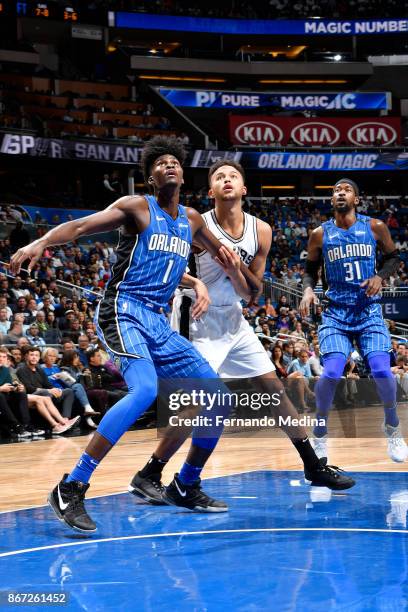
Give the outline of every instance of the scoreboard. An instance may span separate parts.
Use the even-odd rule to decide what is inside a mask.
[[[80,18],[80,13],[74,5],[68,1],[66,3],[57,4],[53,2],[15,1],[0,1],[0,16],[12,16],[33,18],[65,21],[70,22],[78,22]]]

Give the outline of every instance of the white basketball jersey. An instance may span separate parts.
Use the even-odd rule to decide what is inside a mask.
[[[201,253],[195,254],[196,274],[197,278],[201,279],[207,287],[212,305],[217,306],[231,305],[236,302],[240,302],[241,298],[235,291],[233,286],[230,280],[221,267],[214,261],[212,257],[206,250]],[[203,214],[202,216],[208,228],[215,236],[218,240],[238,253],[244,263],[248,266],[252,261],[258,250],[257,218],[244,212],[244,226],[242,234],[240,238],[234,238],[227,233],[220,225],[217,220],[215,210],[211,210]]]

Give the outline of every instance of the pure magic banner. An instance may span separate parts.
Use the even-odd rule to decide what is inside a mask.
[[[290,144],[302,146],[321,146],[350,145],[363,146],[378,145],[385,146],[393,144],[399,144],[401,140],[401,130],[400,119],[395,117],[387,118],[361,118],[357,119],[343,118],[317,118],[309,119],[294,117],[277,117],[246,115],[248,116],[229,116],[230,137],[232,144],[259,145],[267,146],[276,143],[285,145]]]
[[[387,110],[391,108],[391,94],[387,92],[264,92],[249,92],[206,90],[177,89],[157,88],[160,94],[176,107],[240,109],[252,109],[271,108],[289,110],[338,110],[342,111],[379,110]]]

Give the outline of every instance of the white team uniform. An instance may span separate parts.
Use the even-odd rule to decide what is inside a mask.
[[[230,378],[248,378],[263,375],[275,369],[260,341],[242,314],[241,298],[236,292],[231,282],[221,267],[215,262],[207,250],[195,255],[196,275],[207,287],[211,301],[208,311],[199,321],[194,321],[190,314],[189,329],[189,339],[221,377]],[[202,215],[209,230],[223,243],[239,253],[243,262],[248,266],[258,251],[257,221],[254,216],[244,213],[244,228],[241,238],[233,239],[217,222],[215,211],[211,210]],[[188,296],[194,301],[195,295],[192,289],[178,289],[174,298],[171,319],[171,327],[180,332],[180,309],[183,296]]]

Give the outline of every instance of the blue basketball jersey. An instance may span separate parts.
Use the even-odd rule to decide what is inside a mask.
[[[135,236],[129,236],[121,233],[117,250],[117,260],[112,269],[112,275],[105,294],[105,299],[114,293],[123,296],[128,296],[142,302],[149,308],[157,309],[166,307],[178,284],[186,268],[191,247],[192,235],[190,226],[184,206],[179,205],[177,218],[173,219],[168,213],[161,208],[154,196],[145,196],[149,204],[150,216],[150,224],[143,232]]]
[[[347,230],[337,227],[335,220],[331,219],[323,224],[323,247],[322,251],[325,277],[328,288],[326,294],[331,303],[343,306],[354,306],[362,308],[379,300],[380,296],[367,297],[365,293],[366,289],[361,287],[361,283],[376,274],[376,242],[370,226],[370,217],[358,214],[356,222]]]

